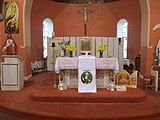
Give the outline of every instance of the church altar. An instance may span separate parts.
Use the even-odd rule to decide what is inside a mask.
[[[78,71],[79,65],[78,67],[79,59],[78,57],[59,57],[56,59],[55,66],[55,72],[58,73],[59,73],[59,81],[63,81],[69,88],[77,88],[78,86]],[[118,59],[114,57],[112,58],[99,58],[95,57],[95,61],[96,77],[96,84],[97,88],[107,88],[105,87],[109,86],[110,82],[114,82],[115,84],[115,80],[114,80],[116,73],[120,72],[119,71],[119,68]],[[88,67],[86,66],[85,66],[86,68]],[[84,57],[85,59],[85,56]]]

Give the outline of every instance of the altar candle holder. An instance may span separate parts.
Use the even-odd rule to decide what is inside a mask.
[[[52,68],[53,76],[53,88],[57,88],[57,86],[55,82],[55,67],[54,69],[55,61],[55,53],[54,48],[56,47],[54,41],[51,46],[53,49],[52,56],[53,54],[53,64]]]

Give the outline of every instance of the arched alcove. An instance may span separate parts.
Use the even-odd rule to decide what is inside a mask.
[[[26,34],[26,35],[24,34],[24,37],[28,37],[27,39],[24,39],[24,41],[26,41],[28,43],[27,41],[30,41],[31,40],[31,38],[29,39],[30,34]],[[23,0],[26,1],[26,3],[30,3],[30,4],[27,5],[30,8],[32,7],[32,5],[30,1],[33,1],[33,0]],[[143,5],[143,4],[141,4],[141,1],[142,1],[142,3],[144,2],[147,2],[148,0],[139,0],[140,1],[140,6],[144,6],[145,7],[146,5],[145,4]],[[27,22],[31,20],[28,20],[29,18],[27,20],[24,19],[25,20],[24,23],[25,23],[26,20]],[[143,31],[144,31],[144,24],[142,25]],[[26,8],[26,11],[30,11],[31,10]],[[143,13],[145,16],[146,14],[144,14],[144,12],[142,12],[142,16],[143,16]],[[146,39],[141,39],[141,41],[143,40],[144,41],[144,40],[146,41]],[[141,46],[142,46],[142,42],[141,42]],[[148,9],[148,7],[145,8]],[[142,20],[142,23],[144,20]],[[28,27],[30,26],[28,25]],[[25,31],[23,31],[25,33]],[[141,11],[142,11],[142,10]],[[25,15],[24,16],[25,16]],[[147,22],[148,23],[148,22]],[[26,25],[27,26],[27,25]],[[146,28],[146,27],[145,27]],[[29,29],[30,30],[30,29]],[[146,29],[145,30],[146,30]],[[142,35],[143,36],[143,35]]]

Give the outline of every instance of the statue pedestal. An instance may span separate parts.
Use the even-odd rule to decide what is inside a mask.
[[[2,56],[4,57],[4,62],[1,63],[1,90],[19,90],[23,88],[24,86],[24,82],[23,67],[23,62],[22,62],[20,57],[17,55],[6,55]]]
[[[4,59],[4,62],[7,63],[17,63],[21,62],[21,58],[22,59],[20,56],[16,55],[3,55]]]

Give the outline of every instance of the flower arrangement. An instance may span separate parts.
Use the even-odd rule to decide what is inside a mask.
[[[72,51],[77,50],[76,46],[74,45],[66,45],[65,47],[67,51]]]
[[[103,44],[105,45],[102,45],[97,48],[97,52],[104,52],[102,51],[106,50],[107,44]]]

